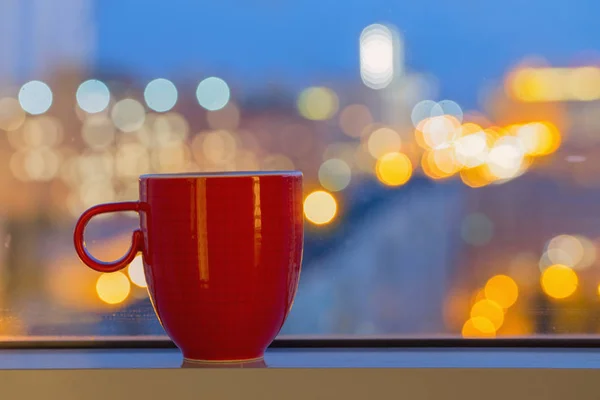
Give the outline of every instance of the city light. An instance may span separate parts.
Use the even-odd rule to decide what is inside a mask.
[[[550,67],[534,68],[528,67],[512,71],[508,76],[505,85],[506,91],[513,97],[524,102],[547,102],[570,101],[592,101],[600,99],[600,68],[588,66],[572,68],[554,68]]]
[[[409,158],[404,153],[393,152],[385,155],[378,159],[376,166],[376,175],[379,180],[386,185],[391,186],[399,186],[405,184],[412,177],[412,164]]]
[[[485,297],[490,300],[501,306],[502,308],[507,309],[513,305],[517,301],[519,293],[518,287],[515,281],[510,277],[506,275],[496,275],[489,279],[486,284],[484,289]]]
[[[393,129],[386,127],[377,129],[371,133],[368,139],[367,146],[370,154],[375,158],[379,158],[388,153],[400,151],[401,145],[401,139],[399,134]]]
[[[451,145],[453,141],[457,138],[460,131],[460,122],[455,118],[448,115],[444,115],[440,116],[435,116],[422,121],[417,131],[421,133],[423,141],[427,149],[435,149],[444,146]]]
[[[136,100],[130,98],[126,98],[117,102],[113,107],[111,111],[111,118],[115,126],[120,130],[124,132],[131,132],[135,131],[143,126],[146,117],[144,106]]]
[[[134,259],[130,264],[127,271],[130,279],[132,283],[139,287],[143,288],[147,287],[146,279],[145,278],[143,260],[141,255],[137,255]]]
[[[84,141],[90,148],[97,150],[105,149],[113,143],[115,139],[115,127],[110,119],[104,115],[98,114],[100,115],[90,115],[84,120],[81,129],[81,134]]]
[[[323,225],[331,222],[335,217],[337,213],[337,203],[333,195],[325,191],[319,190],[311,193],[305,198],[304,205],[304,213],[306,218],[312,223],[316,225]]]
[[[491,174],[498,179],[511,179],[523,172],[524,152],[523,148],[520,142],[517,138],[509,136],[503,136],[498,139],[490,150],[487,159],[487,165]]]
[[[483,299],[475,303],[472,308],[470,314],[471,318],[483,317],[492,322],[496,331],[501,327],[504,321],[504,311],[500,305],[493,301],[488,299]]]
[[[370,111],[366,106],[358,104],[353,104],[345,107],[339,115],[339,123],[341,128],[346,135],[356,138],[362,136],[364,129],[368,126],[373,123],[373,118]]]
[[[10,97],[0,98],[0,129],[7,131],[12,131],[16,130],[21,127],[24,122],[26,118],[26,115],[20,104],[18,100]]]
[[[578,276],[572,269],[565,265],[555,264],[545,269],[542,274],[541,285],[544,292],[549,296],[556,299],[564,299],[570,297],[576,290],[578,286]]]
[[[331,89],[324,87],[311,87],[302,91],[298,97],[297,106],[300,114],[304,117],[311,120],[326,120],[331,118],[338,110],[339,102],[337,95]]]
[[[202,144],[202,151],[205,158],[215,164],[222,164],[233,161],[236,155],[237,145],[235,138],[229,131],[224,130],[210,131],[205,135]]]
[[[111,305],[119,304],[126,300],[130,293],[131,287],[129,279],[121,272],[116,272],[112,273],[102,273],[98,278],[96,284],[96,292],[99,298],[104,302]]]
[[[261,164],[262,166],[262,170],[279,171],[285,171],[294,170],[295,168],[293,161],[288,157],[282,154],[270,154],[263,159]]]
[[[493,323],[488,319],[484,317],[480,316],[475,317],[471,318],[463,325],[461,333],[464,338],[494,338],[496,335],[496,329]]]
[[[451,100],[443,100],[435,104],[431,109],[430,114],[431,117],[446,115],[455,118],[460,124],[463,120],[463,111],[459,104]]]
[[[561,138],[560,134],[555,126],[548,122],[534,122],[515,127],[516,135],[520,140],[527,155],[538,156],[542,156],[550,154],[556,151],[559,147],[561,143]]]
[[[434,100],[422,100],[415,105],[412,110],[411,115],[411,120],[413,124],[414,128],[418,128],[421,126],[421,122],[431,117],[432,115],[432,111],[437,104]]]
[[[53,102],[53,95],[51,89],[45,82],[34,80],[24,84],[19,90],[18,97],[19,102],[23,110],[30,114],[35,115],[42,114],[49,110]]]
[[[226,106],[230,99],[230,91],[229,87],[225,81],[217,77],[210,77],[201,81],[198,86],[196,92],[196,97],[199,104],[207,110],[212,111],[219,110]]]
[[[333,192],[339,191],[345,189],[349,184],[351,180],[351,169],[345,161],[338,159],[329,159],[322,163],[318,172],[319,183],[326,189]]]
[[[80,84],[76,92],[76,100],[79,107],[84,111],[88,113],[98,113],[103,111],[108,107],[110,100],[110,93],[108,87],[101,81],[94,79],[90,79]]]
[[[361,79],[366,86],[375,89],[382,89],[388,86],[393,80],[395,63],[394,39],[393,32],[386,26],[379,24],[373,24],[365,28],[361,33],[359,42]]]
[[[169,80],[162,78],[157,78],[148,83],[144,91],[144,98],[146,103],[149,108],[157,112],[165,112],[171,110],[176,104],[178,97],[178,92],[176,86]]]

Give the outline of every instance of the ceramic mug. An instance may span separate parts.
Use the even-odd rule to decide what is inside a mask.
[[[103,272],[114,272],[126,267],[138,253],[142,254],[149,295],[155,311],[165,331],[182,352],[186,360],[236,362],[261,359],[265,350],[279,332],[290,310],[297,290],[301,268],[303,234],[302,173],[295,171],[273,172],[174,174],[142,175],[139,180],[139,201],[97,205],[83,212],[76,225],[74,235],[75,248],[82,261],[92,269]],[[128,253],[117,261],[106,262],[93,258],[84,245],[84,229],[94,215],[135,210],[140,216],[140,229],[133,232],[132,245]]]

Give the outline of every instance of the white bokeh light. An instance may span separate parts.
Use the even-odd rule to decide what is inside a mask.
[[[347,163],[340,159],[328,159],[320,167],[318,173],[319,181],[324,188],[333,192],[345,189],[349,184],[351,180],[351,170]]]
[[[230,91],[229,87],[225,81],[216,77],[209,77],[200,82],[196,91],[196,96],[199,104],[204,108],[210,111],[215,111],[223,108],[229,102],[230,96]]]
[[[143,126],[145,119],[145,110],[142,104],[133,99],[127,98],[117,102],[113,107],[111,111],[111,118],[115,126],[123,132],[131,132],[135,131]]]
[[[77,105],[84,111],[88,113],[96,113],[101,112],[108,107],[110,100],[110,93],[108,87],[102,81],[91,79],[82,83],[78,88],[76,94]]]
[[[49,86],[45,82],[34,80],[24,84],[19,91],[18,98],[20,104],[24,111],[30,114],[35,115],[43,114],[51,107],[53,100],[53,95]]]
[[[391,83],[394,73],[394,43],[392,31],[386,26],[379,24],[371,24],[362,31],[360,38],[360,63],[361,79],[366,86],[375,89],[382,89],[386,87]]]
[[[448,115],[452,116],[460,122],[464,121],[463,120],[463,113],[462,109],[459,104],[451,100],[442,100],[433,106],[430,112],[430,116],[433,117],[437,116]]]
[[[411,120],[415,128],[418,128],[423,120],[431,117],[432,111],[437,104],[434,100],[424,100],[417,103],[413,108],[411,114]]]
[[[165,112],[171,110],[176,104],[178,97],[178,92],[176,86],[169,80],[162,78],[158,78],[148,83],[144,92],[144,99],[149,108],[158,112]]]

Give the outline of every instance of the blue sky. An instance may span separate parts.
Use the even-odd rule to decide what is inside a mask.
[[[224,75],[259,84],[268,79],[279,79],[299,86],[338,78],[359,79],[357,38],[364,27],[372,23],[387,22],[396,25],[404,37],[406,49],[406,64],[409,69],[434,74],[440,80],[441,97],[454,99],[470,107],[475,105],[478,88],[502,77],[505,70],[525,56],[535,54],[543,56],[556,64],[569,64],[584,51],[600,50],[600,3],[589,0],[503,0],[406,1],[390,0],[305,0],[292,2],[280,0],[225,0],[213,1],[189,0],[96,0],[96,14],[98,29],[98,66],[119,69],[144,79],[159,76],[175,78],[196,73]]]

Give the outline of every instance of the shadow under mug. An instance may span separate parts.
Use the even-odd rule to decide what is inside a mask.
[[[297,290],[301,268],[303,240],[302,174],[297,171],[271,172],[142,175],[139,180],[139,201],[97,205],[84,212],[77,222],[74,234],[75,249],[83,262],[92,269],[103,272],[113,272],[125,268],[141,251],[150,299],[160,322],[168,335],[180,349],[187,360],[236,362],[262,359],[265,350],[279,332],[290,310]],[[88,253],[84,241],[84,229],[94,215],[122,211],[137,211],[140,217],[140,229],[133,232],[131,249],[120,259],[113,262],[100,261]]]

